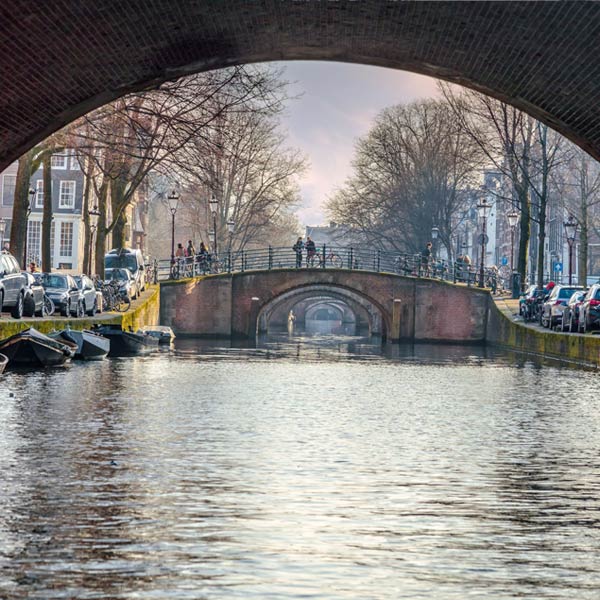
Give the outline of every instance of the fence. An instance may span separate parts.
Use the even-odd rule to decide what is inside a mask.
[[[275,247],[229,252],[222,256],[206,255],[197,255],[193,257],[179,257],[173,261],[166,259],[158,261],[156,272],[158,280],[178,279],[210,274],[294,268],[303,269],[338,269],[390,273],[414,277],[425,277],[473,285],[480,284],[480,272],[472,265],[459,261],[451,262],[444,260],[428,260],[420,254],[414,254],[360,249],[349,247],[322,245],[313,255],[304,251],[299,255],[289,247]],[[484,285],[491,288],[495,291],[498,284],[497,272],[493,268],[484,270]]]

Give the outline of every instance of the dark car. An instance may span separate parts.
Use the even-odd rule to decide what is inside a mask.
[[[55,273],[46,273],[42,275],[42,282],[47,294],[54,303],[55,306],[62,316],[68,316],[72,314],[78,317],[84,316],[84,309],[80,291],[74,279],[71,275]]]
[[[25,294],[24,301],[23,315],[27,317],[38,316],[44,316],[44,297],[45,291],[38,278],[28,272],[23,272],[23,273],[27,279],[28,287]]]
[[[600,284],[595,284],[590,287],[583,300],[579,310],[579,314],[578,331],[585,333],[597,327],[600,323]]]
[[[10,308],[11,314],[15,319],[23,317],[24,301],[27,294],[28,284],[27,277],[23,274],[17,261],[10,253],[3,251],[0,255],[0,312]]]
[[[554,328],[557,324],[562,323],[563,311],[572,295],[576,292],[584,290],[582,286],[555,285],[551,291],[548,297],[542,305],[539,318],[540,324],[544,327]]]
[[[576,332],[578,329],[580,308],[586,293],[583,289],[573,294],[564,308],[561,325],[561,330],[564,331]]]
[[[81,293],[81,300],[83,303],[84,312],[89,316],[94,316],[98,310],[97,293],[93,282],[86,274],[73,277]]]

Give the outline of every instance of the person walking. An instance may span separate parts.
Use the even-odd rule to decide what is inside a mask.
[[[432,260],[432,242],[427,242],[426,246],[421,253],[421,268],[427,277],[431,275],[431,269],[430,265]]]
[[[307,267],[314,261],[314,257],[316,253],[316,246],[314,241],[308,236],[305,244],[306,254],[306,263]]]
[[[304,243],[302,237],[298,237],[297,241],[295,243],[292,248],[296,254],[296,268],[300,268],[302,265],[302,258],[304,247]]]

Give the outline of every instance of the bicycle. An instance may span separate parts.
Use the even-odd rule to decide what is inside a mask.
[[[331,251],[325,256],[317,249],[314,254],[308,255],[306,259],[307,267],[311,267],[324,268],[328,267],[333,268],[341,268],[343,265],[343,259],[337,254]]]
[[[116,282],[108,281],[107,282],[99,283],[99,288],[102,293],[104,306],[106,311],[126,312],[131,307],[131,299],[125,292],[120,289],[120,285]]]

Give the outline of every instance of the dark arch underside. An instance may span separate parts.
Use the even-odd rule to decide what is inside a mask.
[[[560,131],[600,159],[600,54],[597,47],[600,36],[600,2],[451,2],[360,0],[354,2],[270,0],[127,0],[52,0],[2,0],[0,14],[0,169],[52,132],[86,112],[128,92],[147,88],[181,75],[248,62],[303,59],[353,62],[413,71],[469,86],[510,102]]]

